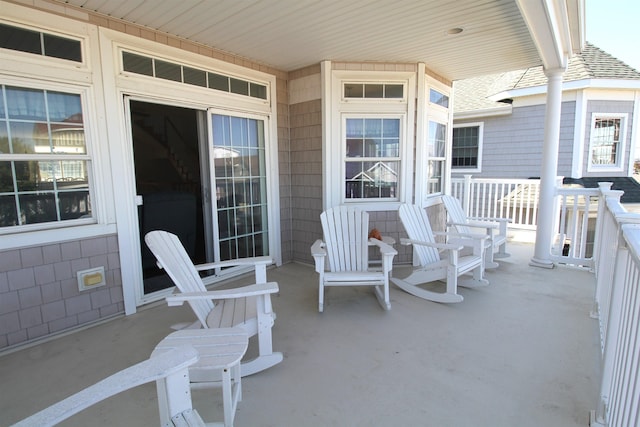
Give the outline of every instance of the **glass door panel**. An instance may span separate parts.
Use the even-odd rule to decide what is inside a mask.
[[[218,244],[217,257],[222,260],[268,255],[268,236],[265,147],[265,123],[262,119],[216,114],[211,114],[212,140],[213,188],[215,188],[215,206],[217,223],[215,240]]]

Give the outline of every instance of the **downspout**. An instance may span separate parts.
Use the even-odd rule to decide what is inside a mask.
[[[549,70],[544,69],[548,80],[543,149],[542,158],[542,168],[540,178],[540,189],[537,227],[534,256],[528,265],[552,269],[554,265],[550,258],[554,223],[554,203],[556,192],[556,181],[558,158],[562,94],[562,79],[565,68],[558,68]]]

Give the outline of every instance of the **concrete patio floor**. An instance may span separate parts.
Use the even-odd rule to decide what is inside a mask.
[[[243,379],[243,401],[239,404],[235,426],[440,426],[465,427],[588,426],[589,411],[595,408],[599,383],[599,346],[597,320],[590,318],[595,280],[593,274],[564,266],[549,270],[527,266],[533,252],[533,245],[514,243],[508,247],[513,256],[502,261],[499,269],[487,273],[490,287],[460,290],[465,299],[461,304],[445,305],[422,300],[391,287],[391,312],[382,311],[370,288],[329,288],[324,313],[317,313],[317,276],[311,266],[294,263],[269,270],[268,278],[280,284],[280,293],[272,300],[278,316],[274,330],[274,350],[284,352],[285,360],[276,367]],[[0,356],[0,426],[7,426],[121,369],[147,358],[157,343],[170,332],[172,324],[194,319],[188,307],[169,307],[161,302],[127,317],[120,317],[96,326]],[[155,387],[152,383],[118,395],[72,418],[65,426],[155,426],[159,424]],[[221,399],[217,391],[194,391],[194,405],[206,421],[221,420]],[[394,267],[394,274],[406,276],[408,267]],[[236,281],[248,283],[249,277]],[[251,340],[250,353],[256,343]]]

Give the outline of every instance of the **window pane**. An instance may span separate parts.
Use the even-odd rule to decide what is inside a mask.
[[[238,79],[230,78],[230,90],[232,93],[244,95],[249,95],[249,86],[247,81],[240,80]]]
[[[209,88],[224,91],[229,93],[229,78],[225,76],[213,73],[208,73]]]
[[[15,169],[15,173],[17,188],[17,190],[21,192],[28,191],[36,191],[39,189],[40,179],[39,180],[40,170],[36,161],[14,161]]]
[[[449,107],[449,97],[433,89],[430,89],[430,102],[437,105],[447,108]]]
[[[347,199],[362,198],[397,198],[397,186],[399,165],[399,161],[385,162],[356,162],[346,162],[346,192],[345,196]]]
[[[383,92],[384,85],[380,84],[366,84],[365,87],[365,92],[364,97],[367,98],[383,98],[384,96],[384,90]]]
[[[10,119],[31,120],[37,120],[46,121],[47,117],[46,112],[44,91],[35,89],[30,89],[11,87],[7,87],[6,90],[8,113]]]
[[[48,128],[47,123],[21,122],[10,122],[9,126],[11,134],[10,146],[12,154],[18,154],[51,153],[51,149],[49,141]]]
[[[363,96],[364,90],[364,85],[362,84],[344,84],[344,97],[347,98],[362,98]]]
[[[452,158],[452,167],[457,168],[464,168],[477,167],[478,163],[479,131],[479,126],[473,126],[471,127],[461,127],[453,129]]]
[[[82,62],[81,45],[80,41],[60,37],[49,34],[43,33],[44,55],[78,62]]]
[[[2,120],[0,120],[0,154],[5,154],[10,153],[10,149],[8,135],[7,125],[6,121]]]
[[[11,196],[0,196],[0,227],[5,227],[14,226],[18,225],[18,218],[15,198],[12,194]]]
[[[23,194],[19,195],[20,213],[23,224],[30,224],[57,221],[57,216],[55,202],[55,197],[53,193],[37,193],[35,194]]]
[[[592,140],[592,164],[597,165],[617,165],[617,156],[618,146],[620,142],[620,136],[621,118],[596,118],[593,131]]]
[[[178,82],[182,81],[181,71],[181,67],[175,64],[159,60],[155,60],[155,73],[156,77],[164,79]]]
[[[11,170],[12,162],[1,161],[0,164],[0,193],[13,192],[14,190],[12,168]]]
[[[403,98],[403,90],[404,86],[400,84],[396,85],[390,84],[389,85],[385,85],[385,98]]]
[[[429,194],[438,193],[442,191],[442,181],[443,161],[429,161],[428,181],[427,190]]]
[[[258,84],[252,83],[250,83],[250,96],[257,98],[263,99],[267,99],[267,90],[266,86]]]
[[[145,57],[128,52],[122,52],[123,65],[123,70],[135,73],[149,76],[153,76],[153,63],[151,58]]]
[[[80,95],[55,92],[47,92],[46,98],[49,114],[49,120],[57,122],[78,123],[83,123],[83,116]]]
[[[84,191],[62,192],[59,194],[60,214],[60,220],[66,220],[77,219],[82,217],[91,216],[91,207],[89,191]]]
[[[17,27],[1,24],[0,25],[0,47],[13,50],[36,54],[42,54],[41,50],[40,33]]]
[[[428,149],[428,153],[429,157],[445,157],[446,137],[446,131],[447,125],[431,121],[429,124],[429,132]]]
[[[194,69],[189,67],[183,67],[184,83],[185,83],[197,86],[206,87],[207,83],[206,82],[206,72],[201,70]]]

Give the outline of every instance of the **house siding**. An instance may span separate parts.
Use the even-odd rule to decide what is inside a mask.
[[[0,350],[12,346],[123,313],[124,307],[117,237],[113,235],[7,251],[0,253]],[[104,266],[106,285],[83,291],[78,290],[77,272],[83,270]]]
[[[481,119],[463,120],[456,120],[455,125],[482,121],[484,125],[482,163],[482,169],[480,173],[473,173],[473,177],[492,178],[510,178],[525,179],[539,176],[542,162],[542,150],[544,138],[545,105],[532,105],[534,106],[515,107],[510,115],[489,117]],[[558,175],[570,176],[571,172],[574,125],[576,106],[574,101],[562,102],[560,126],[560,136],[558,158]],[[455,177],[464,174],[453,169],[451,174]]]

